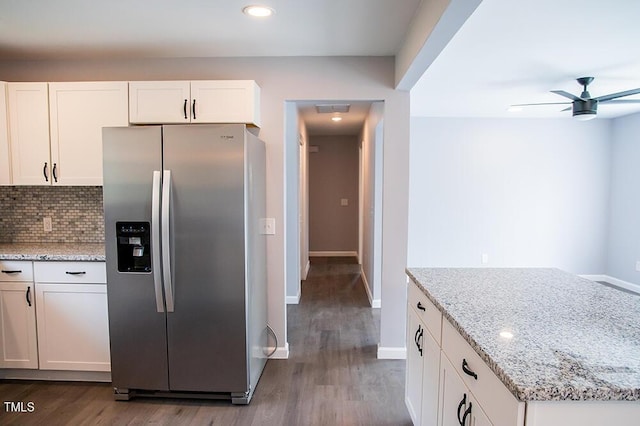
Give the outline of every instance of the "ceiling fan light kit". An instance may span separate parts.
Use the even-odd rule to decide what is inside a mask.
[[[640,103],[640,99],[626,100],[618,100],[620,98],[637,94],[640,94],[640,88],[610,94],[592,98],[588,90],[588,86],[594,79],[594,77],[581,77],[575,80],[583,87],[583,91],[579,97],[562,90],[552,90],[551,92],[570,99],[573,102],[559,103],[544,103],[511,105],[516,107],[542,105],[559,104],[571,104],[571,106],[562,111],[572,109],[572,115],[576,120],[583,121],[594,119],[597,115],[598,104],[607,102],[620,104],[627,103]]]

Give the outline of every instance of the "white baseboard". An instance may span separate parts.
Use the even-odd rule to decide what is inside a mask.
[[[377,357],[379,359],[396,359],[401,360],[406,359],[406,347],[384,347],[378,346]]]
[[[98,382],[111,382],[111,372],[70,371],[48,370],[18,369],[0,369],[0,379],[42,380],[47,381],[75,381]]]
[[[308,259],[307,262],[303,271],[303,273],[301,279],[302,280],[306,280],[310,269],[310,262]]]
[[[276,348],[275,352],[268,358],[270,359],[288,359],[289,357],[289,346],[288,342],[282,347],[280,347]],[[274,349],[274,347],[270,347],[269,349],[268,347],[268,353],[271,353]]]
[[[310,257],[357,257],[358,255],[359,254],[355,251],[310,251],[309,254]]]
[[[301,296],[300,291],[297,292],[299,293],[295,296],[286,296],[286,304],[299,304]]]
[[[369,300],[370,306],[373,308],[380,308],[381,306],[381,300],[379,299],[373,299],[367,278],[365,273],[361,265],[361,275],[363,284]]]
[[[606,275],[579,275],[582,277],[594,281],[603,281],[608,283],[614,286],[634,292],[640,294],[640,285],[635,284],[628,282]]]

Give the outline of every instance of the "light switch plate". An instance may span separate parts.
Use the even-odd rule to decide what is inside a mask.
[[[261,218],[260,221],[260,233],[263,235],[274,235],[275,233],[275,218]]]
[[[341,201],[341,206],[348,206],[349,202],[347,201],[350,201],[346,198],[342,198]]]

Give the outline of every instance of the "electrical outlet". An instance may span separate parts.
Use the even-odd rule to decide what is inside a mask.
[[[489,255],[487,253],[483,253],[481,257],[481,263],[483,264],[487,264],[489,261]]]
[[[44,217],[43,220],[43,227],[45,232],[51,232],[52,230],[52,221],[51,217]]]
[[[349,204],[349,200],[346,198],[342,198],[341,200],[341,204],[339,205],[344,206],[348,206]]]
[[[640,260],[638,260],[637,262],[636,260],[635,270],[639,272],[640,272]]]

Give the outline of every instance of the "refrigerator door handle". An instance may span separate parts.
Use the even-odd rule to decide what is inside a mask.
[[[162,198],[162,210],[161,214],[162,218],[162,247],[164,293],[165,295],[167,312],[174,312],[174,299],[172,278],[171,265],[171,252],[170,227],[171,219],[170,215],[171,195],[171,170],[164,170],[163,175]]]
[[[153,171],[152,196],[152,214],[151,229],[152,233],[151,237],[152,251],[152,268],[157,312],[164,312],[164,302],[162,292],[161,257],[160,248],[160,204],[161,182],[161,171]]]

